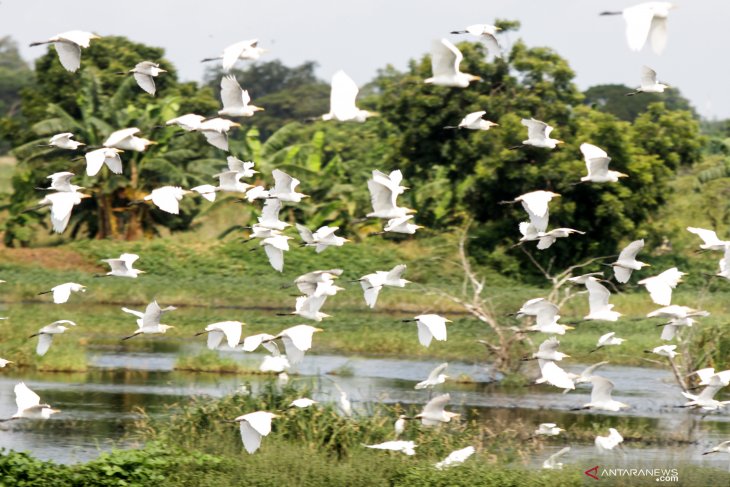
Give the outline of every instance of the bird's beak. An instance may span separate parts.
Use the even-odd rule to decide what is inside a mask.
[[[168,72],[167,70],[161,69],[158,68],[159,72],[164,73]]]
[[[51,409],[51,414],[60,413],[61,411],[62,410],[56,409]]]
[[[265,109],[266,108],[260,107],[255,106],[253,109],[255,111],[264,111]]]
[[[575,329],[575,327],[567,325],[564,325],[566,330],[570,330]]]
[[[454,322],[453,321],[448,319],[445,319],[445,322],[450,323]]]
[[[240,123],[234,122],[230,124],[232,125],[230,126],[235,127],[240,127],[241,125]]]
[[[557,140],[556,143],[557,144],[564,144],[565,142],[561,140]]]
[[[317,332],[323,332],[324,330],[320,328],[315,328],[314,331]]]
[[[619,178],[624,177],[629,177],[629,175],[628,174],[620,173],[618,175]]]

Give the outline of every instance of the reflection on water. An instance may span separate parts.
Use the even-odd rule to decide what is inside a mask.
[[[85,461],[98,455],[99,449],[134,446],[120,440],[133,424],[136,408],[142,408],[151,416],[172,414],[175,404],[191,396],[220,396],[231,393],[248,381],[257,389],[268,378],[261,376],[247,376],[182,373],[173,370],[179,350],[167,348],[156,352],[118,353],[114,351],[98,350],[91,353],[90,362],[95,366],[86,373],[60,374],[18,372],[5,368],[0,378],[0,417],[7,418],[15,412],[13,386],[22,379],[47,402],[63,412],[44,422],[16,421],[0,424],[0,447],[31,451],[36,457],[63,462]],[[542,422],[554,422],[567,429],[592,430],[595,424],[609,417],[634,431],[661,431],[694,443],[657,448],[640,448],[640,455],[631,454],[639,448],[630,442],[625,445],[628,452],[599,457],[603,463],[617,466],[668,467],[681,461],[727,468],[729,460],[722,455],[702,456],[700,452],[730,437],[730,423],[726,414],[712,414],[702,419],[700,413],[674,407],[684,401],[667,371],[632,367],[605,366],[600,373],[616,383],[615,398],[632,406],[630,410],[613,414],[570,410],[589,401],[590,387],[585,386],[565,395],[551,386],[531,386],[506,389],[490,383],[491,374],[482,364],[451,363],[447,373],[452,377],[469,376],[475,383],[447,382],[438,389],[452,394],[452,410],[461,410],[469,415],[499,420],[503,424],[520,422],[531,427]],[[438,362],[430,361],[360,358],[310,354],[293,370],[292,379],[313,385],[315,399],[329,401],[336,397],[333,380],[349,394],[356,408],[374,400],[389,403],[424,404],[429,393],[412,389]],[[571,443],[572,450],[563,462],[589,465],[597,457],[591,442]],[[551,454],[563,447],[566,440],[556,437],[531,459],[537,467]],[[262,355],[221,352],[253,367],[260,363]],[[331,376],[327,372],[347,370],[347,375]],[[198,351],[197,346],[187,346],[192,354]]]

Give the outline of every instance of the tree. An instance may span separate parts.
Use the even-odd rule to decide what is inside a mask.
[[[19,107],[21,89],[30,84],[33,73],[20,56],[15,42],[8,36],[0,38],[0,154],[5,153],[10,147],[10,142],[7,137],[8,133],[16,129],[18,124],[17,115]]]
[[[688,100],[682,96],[677,88],[669,88],[663,94],[653,93],[642,93],[637,96],[629,97],[625,95],[634,90],[622,84],[604,84],[591,87],[584,92],[585,98],[584,103],[595,108],[600,111],[612,114],[621,120],[632,122],[641,114],[645,112],[649,105],[662,101],[669,110],[683,110],[691,112],[693,118],[699,118]]]

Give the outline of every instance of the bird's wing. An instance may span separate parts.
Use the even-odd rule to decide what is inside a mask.
[[[281,338],[285,348],[285,353],[291,364],[296,364],[300,363],[303,359],[305,354],[304,351],[297,347],[294,343],[287,335]]]
[[[290,193],[299,182],[292,177],[288,174],[278,169],[274,169],[272,172],[272,177],[273,175],[275,181],[274,188],[274,193]],[[296,184],[294,183],[296,180]]]
[[[618,260],[634,260],[639,252],[644,246],[644,240],[642,239],[631,243],[622,250],[619,255]]]
[[[428,415],[441,414],[446,406],[450,401],[450,394],[446,393],[447,394],[440,395],[433,398],[424,406],[423,413],[424,415]]]
[[[705,245],[710,245],[721,244],[722,242],[718,237],[715,231],[711,230],[693,227],[687,227],[688,231],[699,236]]]
[[[698,400],[703,401],[711,401],[719,390],[724,386],[722,385],[709,385],[704,388],[698,396]]]
[[[303,225],[296,223],[296,227],[300,236],[305,243],[309,244],[314,243],[314,237],[312,231]]]
[[[31,408],[40,404],[40,397],[26,386],[23,382],[19,382],[14,388],[16,403],[19,412]]]
[[[623,15],[626,25],[626,35],[629,48],[634,51],[640,51],[643,47],[649,34],[653,17],[653,12],[646,2],[635,6],[623,9]]]
[[[107,137],[103,144],[106,147],[113,147],[121,142],[125,139],[133,137],[137,133],[138,133],[140,129],[132,127],[133,128],[128,128],[119,130],[114,132]]]
[[[295,283],[300,292],[307,296],[312,296],[316,292],[318,285],[317,283],[309,281],[300,281]]]
[[[423,322],[428,329],[431,335],[437,340],[443,341],[447,339],[447,333],[445,321],[443,318],[437,315],[426,315],[425,318],[422,314],[418,322]]]
[[[359,90],[356,83],[345,72],[340,70],[333,75],[331,83],[330,106],[330,112],[337,120],[346,120],[353,117],[357,110],[356,99]]]
[[[267,256],[272,267],[273,268],[281,273],[283,271],[284,261],[284,255],[282,250],[275,247],[269,244],[270,245],[264,245],[264,249]]]
[[[564,455],[571,450],[571,447],[564,447],[564,448],[549,457],[547,461],[549,464],[554,465],[560,457]]]
[[[54,226],[54,230],[56,227],[56,222],[65,222],[67,223],[74,205],[80,202],[79,194],[74,192],[61,192],[47,195],[47,197],[52,201],[51,216]],[[65,228],[65,223],[62,227]]]
[[[62,187],[69,187],[71,178],[74,176],[74,173],[68,172],[58,172],[47,177],[51,179],[51,187],[57,188]]]
[[[561,368],[551,360],[539,360],[542,377],[545,381],[554,386],[563,389],[575,389],[575,385],[573,381],[566,371]]]
[[[135,254],[127,253],[125,253],[120,255],[119,260],[123,261],[127,267],[131,269],[134,263],[135,262],[139,259],[139,255]]]
[[[390,188],[378,183],[374,180],[367,180],[368,187],[371,197],[371,202],[375,213],[391,211],[396,207],[396,198],[397,196]]]
[[[385,278],[386,282],[392,282],[400,280],[402,275],[407,270],[407,265],[401,264],[396,266],[388,272]]]
[[[379,293],[383,286],[374,282],[369,279],[362,278],[361,285],[363,290],[364,296],[367,306],[371,308],[371,309],[375,307]]]
[[[429,346],[433,337],[430,329],[426,325],[419,321],[417,324],[419,342],[424,346],[427,347]]]
[[[650,39],[652,48],[656,55],[660,55],[666,46],[667,42],[667,18],[665,17],[653,16],[650,25]]]
[[[142,318],[142,322],[144,327],[154,326],[159,325],[162,315],[163,311],[155,299],[147,305],[146,309]]]
[[[223,76],[221,80],[221,100],[225,109],[236,108],[242,108],[245,106],[243,94],[244,92],[236,79],[233,75]]]
[[[260,447],[262,435],[257,432],[247,421],[240,421],[240,431],[244,447],[249,454],[253,453]]]
[[[136,316],[141,319],[144,317],[144,313],[139,311],[130,309],[123,307],[120,309],[125,312],[133,315]]]
[[[458,68],[463,56],[459,50],[447,39],[441,39],[432,41],[431,54],[431,59],[432,69],[434,77],[445,76],[453,76],[458,72]]]
[[[312,345],[312,339],[315,328],[308,325],[296,325],[285,330],[280,333],[280,336],[289,338],[294,346],[301,350],[305,351],[310,349]],[[316,306],[317,311],[324,301],[324,297],[316,297],[314,298],[307,298],[309,301],[313,299],[317,301]]]
[[[587,159],[586,163],[588,174],[591,176],[602,177],[606,177],[608,173],[608,169],[611,158],[607,157],[594,157],[596,158]]]
[[[428,376],[427,380],[430,382],[436,381],[440,374],[444,372],[444,370],[448,367],[448,363],[442,363],[431,371]]]
[[[36,350],[37,355],[42,356],[46,354],[52,343],[53,335],[44,333],[38,335],[38,341],[37,345]]]
[[[592,144],[586,143],[582,143],[580,146],[580,150],[587,163],[591,159],[595,158],[604,157],[608,157],[608,154],[602,149]]]
[[[64,284],[56,286],[52,289],[53,293],[53,297],[54,303],[58,304],[62,304],[67,302],[70,296],[71,292],[71,287],[67,284]]]
[[[522,119],[521,121],[522,125],[526,126],[528,130],[528,139],[533,140],[545,139],[548,135],[547,131],[550,126],[544,122],[534,119]]]
[[[468,114],[464,117],[460,123],[460,125],[470,125],[476,122],[482,118],[486,113],[486,111],[479,111],[477,112],[473,112]]]
[[[539,327],[548,326],[553,324],[557,321],[557,317],[559,312],[559,308],[555,304],[545,301],[543,306],[539,307],[536,316],[536,325]]]
[[[628,282],[630,278],[632,273],[632,269],[628,269],[623,267],[618,266],[614,266],[613,268],[616,280],[620,283],[624,283]]]
[[[71,42],[60,41],[54,43],[55,48],[62,66],[68,71],[73,72],[77,71],[80,66],[81,47]]]
[[[638,282],[639,285],[644,285],[649,293],[651,298],[654,303],[664,306],[670,305],[672,294],[672,286],[661,278],[660,276],[653,276],[655,277],[645,279]]]
[[[519,197],[522,202],[524,209],[530,214],[539,217],[545,217],[548,213],[548,205],[552,197],[549,192],[541,191],[535,191],[533,192],[524,194]]]
[[[606,402],[612,400],[611,393],[614,387],[613,382],[603,377],[597,376],[593,376],[591,381],[593,385],[591,393],[591,403],[602,402]]]
[[[164,211],[173,214],[179,214],[179,201],[174,187],[164,187],[154,190],[150,195],[153,203],[159,208]]]
[[[135,72],[133,75],[139,87],[151,95],[155,95],[156,89],[155,83],[153,78],[151,75],[140,73]]]
[[[244,416],[246,420],[257,433],[262,436],[267,436],[271,432],[271,428],[272,414],[268,412],[262,411],[255,411],[257,412],[250,413]]]
[[[641,75],[641,87],[649,86],[653,86],[657,81],[657,76],[656,72],[652,69],[646,66],[642,66]]]
[[[58,38],[66,40],[79,46],[85,48],[89,47],[90,41],[95,35],[89,32],[82,31],[78,30],[72,30],[57,35]]]
[[[218,327],[224,334],[229,347],[234,348],[237,346],[240,341],[241,336],[242,332],[242,323],[235,321],[227,321],[218,323]]]
[[[88,152],[84,156],[87,162],[86,172],[88,176],[95,176],[100,170],[104,163],[106,156],[106,150],[103,148]]]
[[[229,72],[233,67],[243,52],[256,44],[258,40],[245,40],[247,41],[242,41],[229,46],[224,49],[222,59],[222,67],[225,72]]]
[[[582,371],[580,375],[584,377],[591,377],[596,369],[597,369],[609,363],[608,361],[604,361],[597,363],[590,366],[586,368]]]
[[[557,351],[560,342],[553,336],[543,341],[539,346],[539,352],[544,353],[551,353]]]
[[[279,214],[281,207],[281,201],[275,198],[271,198],[266,200],[264,204],[262,209],[260,221],[279,221]]]
[[[208,143],[215,147],[225,151],[229,150],[227,134],[215,131],[205,130],[202,132],[205,137]]]
[[[502,57],[502,52],[501,47],[496,37],[492,35],[488,34],[484,34],[481,36],[488,50],[488,52],[492,53],[497,57]]]
[[[595,310],[603,309],[609,304],[610,292],[608,289],[593,278],[590,278],[586,281],[585,286],[589,293],[589,307],[592,313]]]
[[[224,337],[224,332],[217,330],[213,330],[208,333],[207,342],[207,348],[211,350],[217,349],[220,345]]]
[[[115,152],[105,151],[104,156],[104,162],[112,173],[117,174],[122,174],[123,170],[121,158],[118,153]]]

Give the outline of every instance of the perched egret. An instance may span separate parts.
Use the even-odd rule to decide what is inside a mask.
[[[726,251],[730,245],[730,241],[720,240],[714,230],[711,230],[693,227],[687,227],[688,231],[699,236],[703,242],[700,246],[700,249],[705,250],[719,250]]]
[[[616,280],[620,283],[626,283],[630,278],[633,270],[639,270],[648,264],[636,260],[636,256],[644,248],[644,240],[640,239],[632,242],[621,251],[616,262],[612,263]]]
[[[49,419],[52,414],[58,413],[61,411],[53,409],[47,404],[40,404],[40,397],[22,382],[20,382],[14,387],[15,399],[16,399],[17,411],[10,419],[19,419],[23,418],[32,419]]]
[[[450,394],[446,393],[435,397],[428,402],[424,407],[421,413],[415,416],[414,419],[420,419],[423,426],[436,426],[442,423],[449,423],[452,419],[460,417],[460,415],[456,413],[443,410],[450,401]]]
[[[611,292],[594,277],[588,277],[585,281],[585,285],[589,295],[589,314],[584,317],[585,320],[617,321],[622,314],[613,310],[614,305],[609,303]],[[618,269],[616,266],[614,269]]]
[[[394,432],[396,440],[400,435],[404,433],[406,425],[406,421],[408,417],[404,415],[400,415],[396,421],[394,423]]]
[[[240,423],[240,430],[243,443],[245,450],[250,454],[254,453],[260,446],[262,437],[268,435],[271,431],[271,425],[272,419],[280,417],[273,413],[262,411],[258,411],[237,417],[232,421]]]
[[[686,273],[679,271],[675,266],[663,272],[656,276],[651,277],[638,281],[638,284],[645,286],[650,295],[653,302],[660,305],[669,306],[671,302],[672,291],[681,280]]]
[[[225,337],[228,347],[235,348],[239,344],[241,337],[243,323],[238,321],[225,321],[211,324],[206,327],[204,331],[196,333],[195,336],[199,336],[207,333],[207,349],[214,350],[218,348]]]
[[[30,47],[46,44],[53,43],[62,66],[68,71],[73,72],[77,71],[80,66],[81,49],[89,47],[91,40],[101,38],[97,35],[92,33],[75,30],[58,34],[44,41],[30,43]]]
[[[597,183],[616,182],[623,177],[628,177],[628,175],[617,171],[609,170],[608,167],[611,159],[603,149],[591,144],[584,143],[579,147],[585,159],[588,175],[581,177],[581,182],[590,182]]]
[[[600,451],[604,451],[613,450],[615,447],[620,445],[624,440],[620,433],[614,428],[609,428],[609,436],[597,436],[594,441],[596,448]]]
[[[591,380],[592,386],[591,397],[590,402],[583,405],[580,409],[591,409],[617,412],[624,408],[629,408],[630,406],[624,403],[614,400],[611,396],[614,386],[613,382],[601,376],[592,376]]]
[[[414,388],[418,390],[428,388],[434,388],[436,385],[444,383],[449,376],[442,374],[448,366],[448,363],[442,363],[431,371],[426,379],[416,384]]]
[[[203,59],[201,62],[207,62],[221,59],[223,71],[227,73],[230,71],[238,60],[257,60],[262,53],[266,52],[266,49],[258,47],[258,39],[252,39],[238,42],[227,47],[223,50],[222,54],[216,57]]]
[[[173,119],[166,121],[165,125],[168,126],[174,125],[178,126],[182,128],[186,131],[195,131],[200,129],[202,123],[205,119],[205,117],[197,114],[189,113]]]
[[[308,246],[315,247],[317,253],[320,253],[331,246],[335,247],[339,247],[350,241],[349,239],[335,235],[335,233],[340,227],[321,226],[317,231],[313,232],[303,225],[299,224],[295,225],[305,245]]]
[[[138,329],[131,335],[122,338],[122,340],[126,340],[142,334],[163,334],[174,326],[162,324],[160,323],[162,316],[165,312],[172,311],[178,308],[173,306],[169,306],[165,308],[160,307],[155,299],[146,308],[144,313],[123,307],[122,311],[138,317],[137,321]]]
[[[272,267],[279,272],[283,272],[284,260],[284,252],[289,250],[288,240],[292,238],[292,237],[281,235],[275,235],[270,237],[265,238],[258,244],[264,248],[264,249]]]
[[[486,111],[478,111],[467,114],[460,122],[457,126],[446,126],[445,129],[463,129],[487,131],[494,126],[498,126],[499,124],[483,119],[483,117],[486,113]]]
[[[70,192],[65,191],[46,195],[38,204],[36,208],[51,206],[51,221],[54,232],[61,233],[65,230],[70,220],[71,214],[74,206],[80,204],[83,199],[91,197],[90,195],[74,191]]]
[[[59,320],[43,327],[36,333],[30,336],[29,338],[38,337],[38,342],[36,350],[37,355],[42,356],[46,354],[52,343],[53,339],[53,335],[65,333],[64,332],[70,328],[63,325],[66,324],[73,326],[77,326],[75,322],[67,320]]]
[[[74,173],[68,172],[59,172],[47,176],[47,179],[51,179],[51,183],[50,187],[46,188],[38,188],[36,189],[50,190],[54,190],[60,192],[76,192],[81,189],[86,189],[82,187],[77,185],[71,184],[70,180],[74,175]]]
[[[560,458],[571,450],[571,447],[565,447],[560,450],[549,457],[543,462],[542,467],[544,469],[562,469],[563,463],[558,461]]]
[[[234,117],[252,117],[255,112],[265,110],[250,103],[251,98],[247,90],[243,90],[237,80],[232,74],[221,78],[221,98],[223,105],[223,109],[219,110],[217,114]]]
[[[466,73],[460,72],[459,67],[464,55],[447,39],[441,39],[432,41],[431,52],[431,63],[433,76],[425,80],[424,82],[440,86],[467,88],[471,81],[480,81],[481,77]]]
[[[641,73],[641,82],[640,87],[636,88],[633,92],[627,93],[627,96],[632,96],[641,93],[662,93],[670,86],[657,81],[657,75],[655,71],[647,66],[643,66]]]
[[[133,127],[116,131],[109,135],[103,143],[104,147],[140,152],[144,152],[149,145],[155,144],[155,142],[136,136],[136,134],[140,132],[140,129]]]
[[[139,255],[133,254],[125,253],[120,255],[120,257],[115,259],[104,259],[101,261],[110,265],[111,271],[106,274],[108,276],[113,276],[135,278],[140,274],[145,272],[145,271],[134,269],[133,264],[139,259]]]
[[[560,434],[560,433],[565,431],[565,429],[559,427],[554,423],[541,423],[538,427],[532,434],[542,436],[555,436]]]
[[[460,464],[464,462],[475,453],[475,448],[472,446],[468,446],[468,447],[458,450],[452,452],[443,460],[433,465],[436,469],[441,470],[445,468],[452,467]]]
[[[330,111],[326,114],[322,115],[322,120],[336,120],[342,122],[352,121],[357,122],[365,122],[368,117],[378,114],[361,109],[356,106],[356,98],[359,90],[356,84],[344,71],[340,70],[334,74],[331,81],[330,104]]]
[[[299,180],[278,169],[274,169],[272,172],[275,182],[274,187],[269,190],[269,197],[278,199],[281,201],[299,203],[302,198],[308,197],[308,195],[296,192],[295,188],[300,184]]]
[[[234,127],[240,127],[239,123],[229,120],[221,118],[213,118],[201,122],[199,126],[196,130],[202,133],[205,137],[208,143],[215,147],[225,151],[229,150],[227,133]]]
[[[313,334],[317,332],[322,332],[323,329],[304,324],[300,324],[284,330],[274,337],[274,339],[281,339],[284,345],[286,351],[286,355],[293,366],[301,361],[304,357],[305,352],[311,349]]]
[[[410,456],[415,454],[414,448],[418,447],[411,441],[395,440],[373,445],[362,445],[368,448],[386,450],[396,451],[404,453]]]
[[[69,299],[72,292],[86,292],[86,286],[79,284],[71,282],[66,283],[62,284],[52,287],[49,291],[45,291],[38,293],[40,295],[52,293],[54,303],[59,304],[66,303]]]
[[[535,147],[553,149],[559,144],[565,143],[561,140],[550,138],[550,135],[554,128],[546,123],[532,118],[530,119],[522,119],[521,124],[528,128],[528,138],[522,142],[523,145]]]
[[[179,203],[185,194],[189,194],[191,192],[176,186],[165,186],[155,189],[148,195],[144,197],[144,201],[152,201],[153,204],[161,210],[171,214],[179,215]]]
[[[123,152],[121,149],[104,147],[102,148],[88,152],[84,156],[87,164],[86,173],[89,176],[95,176],[101,169],[105,163],[111,172],[115,174],[122,174],[123,170],[122,166],[122,162],[119,154]]]
[[[151,61],[142,61],[135,66],[129,73],[132,73],[139,87],[150,95],[154,96],[156,92],[156,88],[154,78],[167,71],[159,67],[159,64]]]
[[[599,349],[608,346],[617,346],[622,344],[626,340],[615,336],[615,332],[610,332],[603,335],[598,339],[596,347],[591,352],[597,351]]]
[[[626,8],[619,12],[609,11],[603,12],[599,15],[622,15],[626,25],[626,36],[629,47],[632,51],[640,51],[650,37],[652,50],[657,54],[661,54],[666,46],[667,38],[667,18],[671,9],[676,8],[671,2],[650,1]]]
[[[419,341],[424,347],[428,347],[433,339],[440,341],[446,341],[447,337],[446,323],[450,323],[452,321],[436,314],[435,314],[427,314],[417,316],[413,319],[407,320],[401,320],[404,322],[417,322],[418,336]]]
[[[66,133],[60,133],[55,135],[49,140],[48,145],[54,147],[61,149],[72,150],[77,150],[80,146],[84,146],[85,144],[81,142],[72,139],[75,134],[68,132]]]

